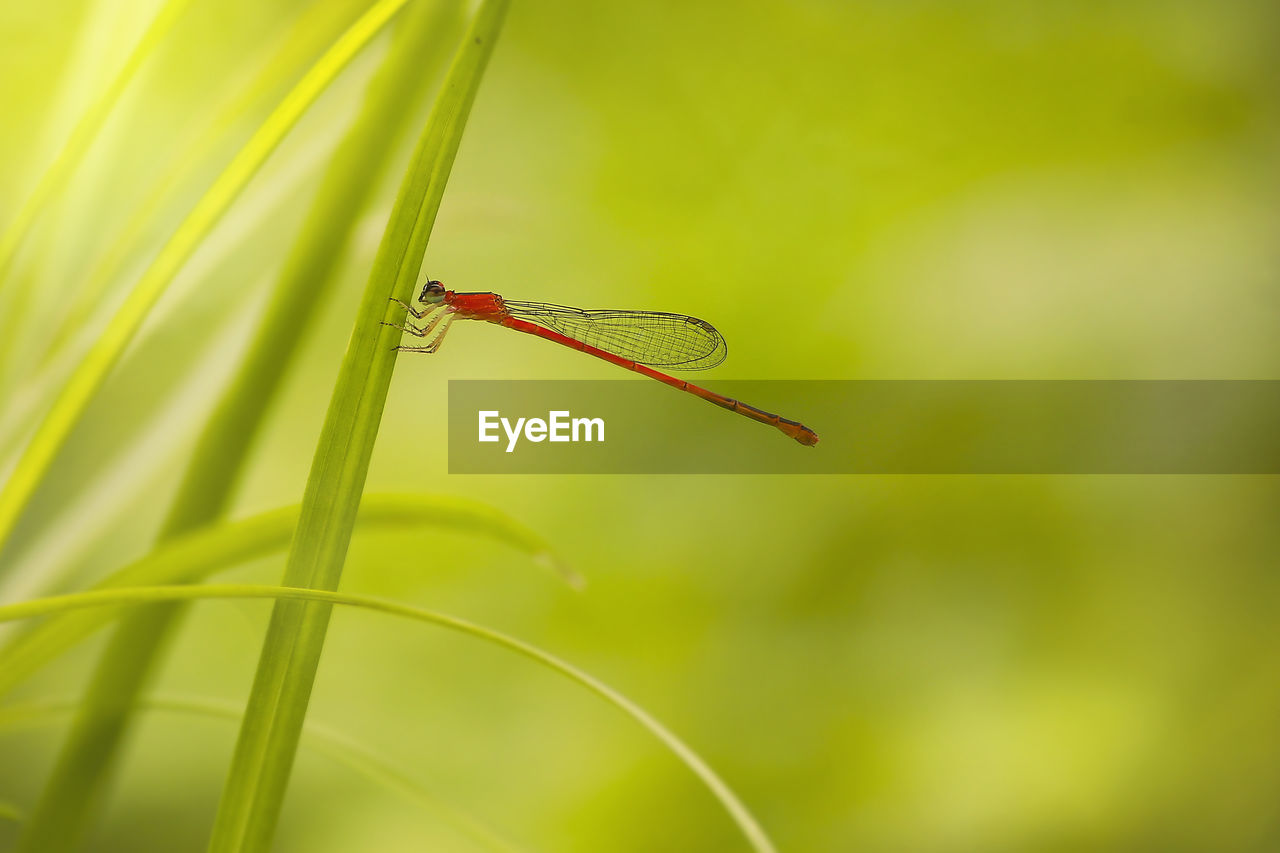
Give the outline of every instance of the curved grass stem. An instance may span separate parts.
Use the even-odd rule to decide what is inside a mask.
[[[206,528],[164,543],[144,557],[107,576],[97,585],[97,589],[198,582],[219,571],[287,548],[297,523],[299,507],[293,506]],[[540,536],[492,507],[464,499],[444,496],[370,494],[361,503],[358,520],[361,529],[445,529],[488,537],[528,554],[538,563],[555,569],[561,564]],[[5,695],[30,676],[114,619],[111,613],[88,611],[60,616],[35,625],[0,648],[0,697]]]
[[[339,257],[379,175],[430,77],[421,57],[437,54],[450,7],[435,3],[417,3],[407,14],[384,61],[372,80],[360,112],[335,153],[243,361],[201,433],[159,538],[165,540],[214,522],[225,509],[265,415],[297,351],[311,314],[333,288]],[[165,605],[132,614],[121,623],[106,646],[26,833],[41,851],[69,850],[87,832],[93,799],[101,800],[127,735],[133,705],[157,666],[183,612],[179,605]],[[28,655],[28,665],[39,660]]]
[[[390,316],[391,298],[410,299],[467,118],[506,11],[507,0],[482,0],[469,24],[417,146],[393,208],[367,284],[318,443],[284,577],[284,585],[332,590],[338,586],[394,366],[397,334],[380,323]],[[269,850],[283,802],[327,629],[331,608],[318,602],[282,601],[275,605],[210,841],[213,853]]]
[[[33,600],[0,607],[0,622],[66,613],[81,608],[136,605],[166,601],[188,601],[210,599],[280,599],[301,602],[345,605],[434,625],[472,636],[520,655],[558,673],[592,692],[627,715],[656,738],[697,776],[726,810],[753,850],[759,853],[774,853],[775,849],[762,828],[736,795],[700,756],[644,709],[611,687],[561,659],[530,644],[472,622],[432,611],[378,598],[313,589],[248,585],[208,585],[204,586],[142,587],[93,591]]]

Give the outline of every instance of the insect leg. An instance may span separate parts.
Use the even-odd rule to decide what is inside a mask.
[[[451,327],[456,317],[451,315],[448,320],[438,334],[432,339],[428,345],[430,352],[435,352],[440,348],[447,333]]]
[[[447,332],[456,318],[454,315],[450,315],[443,328],[431,340],[427,345],[418,347],[399,346],[395,348],[397,351],[408,352],[413,352],[434,353],[439,349],[444,338]]]
[[[416,309],[398,298],[393,297],[389,300],[399,305],[416,318],[421,319],[433,312],[442,307],[443,303],[437,303],[421,310]]]
[[[414,335],[418,337],[426,337],[439,323],[446,314],[440,314],[435,317],[424,327],[419,327],[409,323],[402,325],[383,321],[381,325],[386,325]]]

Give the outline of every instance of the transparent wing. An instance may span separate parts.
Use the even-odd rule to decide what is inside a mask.
[[[533,322],[578,341],[645,365],[690,370],[707,369],[721,364],[727,355],[727,345],[720,333],[707,321],[685,315],[661,312],[617,310],[584,310],[551,304],[509,301],[503,303],[511,315]]]

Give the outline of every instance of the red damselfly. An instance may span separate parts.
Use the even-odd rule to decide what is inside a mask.
[[[660,372],[656,367],[684,370],[700,370],[718,366],[727,356],[727,345],[718,331],[704,320],[680,314],[629,310],[585,310],[552,304],[506,300],[493,292],[457,292],[445,289],[439,280],[427,280],[417,301],[427,306],[419,310],[399,300],[394,300],[419,320],[432,316],[425,325],[384,323],[428,340],[424,346],[398,346],[401,351],[433,353],[439,349],[454,319],[482,320],[539,337],[578,350],[696,396],[761,423],[771,425],[805,446],[816,445],[819,436],[806,426]]]

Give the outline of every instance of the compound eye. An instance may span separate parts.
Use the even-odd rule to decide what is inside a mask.
[[[437,303],[443,301],[445,298],[446,291],[441,282],[434,280],[430,280],[424,285],[418,301],[425,303]]]

